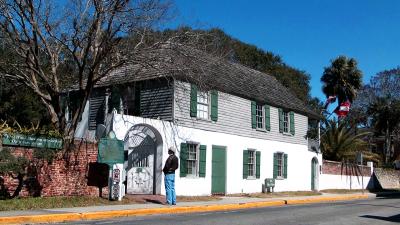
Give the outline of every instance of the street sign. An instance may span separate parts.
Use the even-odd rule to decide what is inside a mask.
[[[6,133],[2,135],[2,144],[4,145],[17,146],[35,148],[59,149],[63,149],[63,140],[60,138],[50,138],[42,136],[29,135],[21,134],[8,134]]]
[[[120,182],[120,170],[118,169],[114,169],[113,172],[113,181],[116,182]]]
[[[99,140],[98,149],[98,162],[100,163],[113,164],[120,163],[124,163],[124,142],[116,139],[103,138]]]

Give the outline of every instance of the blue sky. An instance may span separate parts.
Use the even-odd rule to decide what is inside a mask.
[[[310,95],[326,100],[321,91],[320,78],[325,67],[330,64],[330,60],[340,55],[344,55],[355,58],[359,63],[359,67],[364,73],[364,82],[368,82],[370,77],[380,71],[400,66],[400,1],[396,0],[301,0],[283,0],[279,1],[259,0],[175,0],[178,14],[171,26],[188,25],[197,28],[207,28],[216,27],[220,28],[233,37],[247,43],[253,44],[260,48],[280,55],[287,64],[310,73],[312,90]]]

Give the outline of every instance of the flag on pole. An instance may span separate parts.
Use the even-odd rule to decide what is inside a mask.
[[[345,117],[348,113],[350,109],[350,105],[351,105],[349,101],[347,101],[342,103],[335,109],[334,113],[335,112],[339,117]]]

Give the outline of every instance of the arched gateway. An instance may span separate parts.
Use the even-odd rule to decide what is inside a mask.
[[[124,148],[125,152],[128,156],[124,164],[127,176],[127,194],[161,194],[161,182],[162,176],[161,172],[162,166],[162,156],[163,142],[160,133],[152,126],[145,124],[139,124],[131,127],[126,134],[124,141]]]

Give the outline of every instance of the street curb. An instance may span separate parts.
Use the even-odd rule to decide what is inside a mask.
[[[124,210],[106,211],[82,213],[70,213],[54,214],[38,215],[18,216],[0,217],[0,224],[14,224],[37,223],[45,223],[68,222],[87,220],[92,220],[107,219],[117,217],[139,216],[159,214],[172,214],[191,213],[198,212],[219,211],[234,210],[252,208],[287,205],[306,204],[322,202],[329,202],[351,200],[370,198],[368,195],[349,195],[347,196],[342,196],[322,197],[302,199],[283,200],[267,201],[244,203],[217,205],[191,206],[174,207],[176,206],[162,208],[140,209]]]
[[[369,197],[368,195],[358,194],[357,195],[341,196],[320,197],[316,198],[300,199],[286,200],[286,204],[289,205],[308,204],[312,203],[325,202],[331,202],[342,201],[351,200],[364,199],[368,199]]]

